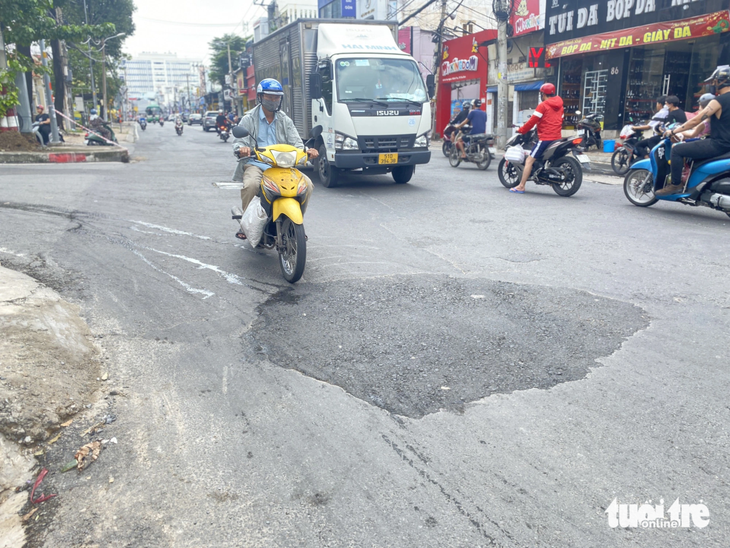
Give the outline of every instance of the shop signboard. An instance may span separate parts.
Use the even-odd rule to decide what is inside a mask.
[[[412,54],[412,27],[406,27],[398,30],[398,45],[401,50],[408,54]]]
[[[727,0],[553,0],[546,0],[545,19],[545,44],[551,44],[597,34],[604,34],[641,26],[692,18],[727,10]]]
[[[513,36],[520,36],[540,29],[544,27],[544,19],[541,18],[541,12],[540,8],[541,0],[513,0],[513,8],[510,22],[513,28]]]
[[[549,59],[587,53],[604,52],[628,47],[648,45],[704,37],[728,31],[730,27],[730,14],[728,10],[683,20],[652,24],[627,29],[620,31],[598,34],[581,38],[577,38],[548,45],[546,56]]]
[[[483,31],[444,42],[443,56],[440,68],[441,83],[450,83],[469,80],[475,80],[484,77],[486,82],[487,68],[486,56],[487,52],[487,47],[480,48],[478,44],[495,38],[495,31]]]
[[[531,80],[535,80],[535,69],[529,67],[528,63],[514,63],[507,66],[506,82],[513,83]]]
[[[341,0],[341,17],[356,17],[357,13],[356,12],[356,0]]]

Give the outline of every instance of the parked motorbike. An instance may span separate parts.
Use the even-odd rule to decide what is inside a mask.
[[[594,146],[600,151],[602,148],[601,127],[601,123],[603,120],[603,116],[599,114],[590,114],[579,120],[576,126],[578,133],[582,138],[580,145],[581,149],[585,151]],[[580,111],[576,111],[577,116],[581,114]]]
[[[625,175],[629,170],[632,164],[639,159],[639,151],[637,149],[637,143],[643,139],[643,131],[634,131],[628,138],[624,139],[622,143],[615,150],[611,158],[611,164],[614,171],[617,175]]]
[[[730,216],[730,153],[714,158],[692,161],[685,167],[684,188],[680,193],[666,196],[658,196],[654,193],[671,183],[670,166],[671,140],[664,139],[651,150],[649,159],[640,160],[632,165],[624,180],[624,194],[632,204],[641,207],[648,207],[660,200],[681,203],[686,205],[707,207],[721,211]]]
[[[584,167],[590,170],[590,160],[580,149],[581,138],[570,139],[564,138],[555,142],[543,153],[542,157],[534,162],[529,180],[539,185],[550,185],[556,194],[565,197],[574,195],[581,186]],[[519,185],[524,168],[524,161],[527,154],[524,149],[531,149],[537,141],[536,128],[524,135],[518,133],[508,140],[505,155],[500,162],[498,168],[498,176],[502,184],[508,188],[513,188]]]
[[[221,138],[226,143],[230,136],[230,126],[227,124],[223,124],[225,125],[218,126],[217,129],[220,140]]]
[[[178,119],[175,123],[175,130],[178,136],[181,136],[183,132],[184,126],[182,120]]]
[[[276,249],[279,256],[279,262],[283,278],[293,284],[300,279],[304,272],[306,260],[306,237],[303,224],[302,200],[306,199],[307,185],[297,167],[305,165],[307,161],[307,149],[313,147],[315,140],[322,134],[322,126],[315,126],[310,133],[309,139],[302,150],[287,144],[279,144],[266,147],[257,147],[252,151],[251,156],[271,167],[264,171],[258,196],[266,216],[262,238],[259,245],[267,249]],[[249,135],[248,131],[240,126],[235,126],[232,131],[235,138],[242,138]],[[243,215],[238,208],[234,208],[232,218],[240,221]]]
[[[104,121],[101,125],[105,128],[110,132],[110,136],[108,140],[114,142],[111,143],[99,136],[93,133],[85,133],[85,144],[88,146],[113,146],[113,144],[118,142],[115,134],[110,123]]]
[[[144,130],[145,132],[147,125],[147,121],[143,118],[142,117],[139,121],[139,124],[143,132]]]
[[[495,156],[496,150],[494,146],[494,137],[490,134],[477,134],[475,135],[467,135],[464,139],[464,149],[466,154],[466,158],[461,158],[461,152],[455,144],[451,147],[449,154],[449,162],[452,167],[458,167],[462,161],[475,163],[480,170],[486,170]]]

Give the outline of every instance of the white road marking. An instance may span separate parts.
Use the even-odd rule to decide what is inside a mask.
[[[198,289],[191,286],[179,278],[171,274],[166,272],[155,265],[139,252],[135,250],[136,251],[132,251],[138,256],[147,264],[156,271],[168,276],[177,282],[186,289],[190,293],[202,294],[204,295],[203,299],[206,299],[210,297],[215,295],[215,293],[202,289]]]
[[[128,222],[132,222],[149,228],[153,228],[161,231],[173,234],[180,235],[192,236],[192,237],[204,240],[212,240],[212,238],[205,236],[196,235],[196,234],[166,227],[140,221],[131,220]]]
[[[206,269],[211,270],[222,276],[229,283],[240,285],[245,285],[239,276],[222,270],[216,266],[207,264],[195,259],[181,255],[169,253],[152,248],[145,248],[145,249],[167,256],[180,259],[197,265],[199,269]]]
[[[22,258],[26,257],[26,255],[21,253],[17,253],[12,251],[5,248],[0,248],[0,253],[3,253],[15,256],[16,257]]]

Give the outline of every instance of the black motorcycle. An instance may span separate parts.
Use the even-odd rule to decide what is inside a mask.
[[[570,139],[564,138],[552,143],[544,152],[541,157],[534,162],[529,180],[539,185],[550,185],[556,194],[565,197],[571,196],[577,192],[581,185],[583,173],[583,166],[590,170],[590,160],[580,149],[581,138]],[[498,176],[502,184],[508,188],[513,188],[519,185],[524,168],[524,162],[526,155],[525,149],[530,150],[538,140],[536,130],[534,129],[526,134],[516,134],[508,140],[505,155],[500,162],[498,168]],[[516,149],[510,152],[511,147]]]
[[[466,158],[461,157],[461,152],[455,143],[449,151],[449,162],[452,167],[458,167],[462,161],[475,163],[480,170],[486,170],[494,157],[496,150],[494,147],[494,137],[490,134],[477,134],[473,135],[467,135],[463,137]]]
[[[229,123],[225,123],[216,127],[220,139],[224,141],[225,143],[230,137],[230,125]]]
[[[588,115],[578,121],[576,128],[581,138],[580,148],[585,151],[594,146],[600,151],[602,150],[601,123],[603,120],[603,116],[597,113]],[[580,115],[580,110],[575,113]]]
[[[634,162],[643,157],[644,151],[639,151],[637,147],[638,142],[643,139],[643,131],[634,131],[631,136],[625,139],[616,149],[612,155],[611,160],[612,167],[615,173],[622,176],[627,173]]]

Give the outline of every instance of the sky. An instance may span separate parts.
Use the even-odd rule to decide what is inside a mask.
[[[145,52],[163,53],[174,52],[180,58],[201,59],[207,63],[209,54],[208,44],[213,38],[229,33],[248,35],[253,33],[253,20],[264,15],[264,9],[254,5],[252,0],[135,0],[137,9],[133,16],[136,27],[135,35],[125,40],[123,51],[133,56]]]

